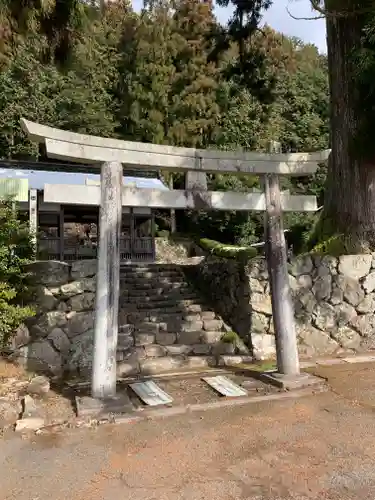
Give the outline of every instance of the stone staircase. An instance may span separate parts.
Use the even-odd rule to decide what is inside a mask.
[[[222,342],[222,337],[228,329],[220,317],[215,314],[187,281],[180,266],[173,264],[134,264],[121,267],[119,329],[117,359],[118,377],[139,373],[151,374],[182,369],[198,369],[217,364],[217,356],[234,354],[236,349],[235,344]]]

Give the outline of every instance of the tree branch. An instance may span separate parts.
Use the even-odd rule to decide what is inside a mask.
[[[325,17],[326,16],[322,15],[311,17],[298,17],[293,15],[290,11],[288,7],[286,7],[287,12],[292,19],[299,20],[317,20],[325,18]]]

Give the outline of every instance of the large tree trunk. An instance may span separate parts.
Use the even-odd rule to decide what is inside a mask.
[[[365,16],[363,12],[357,15],[341,16],[327,15],[327,35],[331,101],[331,152],[326,196],[324,205],[323,226],[327,237],[329,232],[343,234],[351,242],[375,244],[375,159],[359,149],[358,142],[361,128],[361,116],[367,111],[361,108],[361,94],[354,80],[357,68],[352,54],[360,48],[362,32],[365,22]],[[340,11],[353,9],[353,5],[363,3],[365,8],[366,1],[356,2],[349,0],[326,0],[326,8],[332,12],[336,5]]]

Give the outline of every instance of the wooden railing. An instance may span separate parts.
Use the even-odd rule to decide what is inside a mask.
[[[154,260],[154,239],[151,237],[141,237],[132,239],[129,237],[122,237],[120,240],[120,261],[147,261]]]
[[[42,238],[38,240],[38,248],[39,258],[50,260],[60,260],[69,261],[96,258],[97,254],[97,245],[83,245],[68,239],[63,240],[63,247],[60,253],[60,237],[49,237],[47,238]],[[133,239],[129,237],[121,237],[120,242],[120,261],[150,261],[154,260],[154,239],[151,237],[141,237]]]

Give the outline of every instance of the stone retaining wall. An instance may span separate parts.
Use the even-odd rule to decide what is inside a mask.
[[[289,265],[289,277],[293,295],[300,353],[307,356],[338,354],[344,352],[354,352],[375,348],[375,254],[373,255],[348,255],[337,258],[329,256],[306,256],[295,258]],[[275,354],[275,346],[270,293],[265,259],[261,258],[254,259],[246,263],[241,263],[235,260],[206,256],[197,266],[186,266],[185,271],[188,277],[205,295],[215,309],[223,318],[248,344],[253,346],[254,353],[260,360]]]
[[[75,262],[71,265],[62,262],[52,261],[42,261],[31,264],[29,270],[33,276],[33,282],[36,286],[33,303],[37,308],[37,315],[19,329],[13,341],[13,352],[12,357],[23,364],[32,371],[42,371],[51,372],[56,375],[60,375],[65,371],[81,371],[91,365],[93,342],[94,314],[96,282],[96,260],[86,260]]]
[[[375,348],[375,258],[371,255],[350,255],[337,258],[312,256],[299,257],[289,264],[289,277],[293,293],[297,331],[300,353],[306,356],[327,355],[360,351]],[[96,260],[86,260],[69,264],[52,261],[34,263],[30,267],[36,286],[34,302],[38,307],[37,315],[19,329],[14,339],[12,358],[21,362],[33,371],[44,371],[59,375],[65,372],[76,372],[85,376],[90,375],[93,352]],[[271,358],[275,353],[275,346],[270,295],[265,261],[261,257],[245,263],[211,256],[206,256],[183,267],[188,278],[205,297],[211,307],[253,350],[253,354],[259,359]]]

